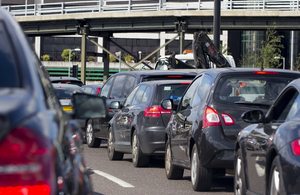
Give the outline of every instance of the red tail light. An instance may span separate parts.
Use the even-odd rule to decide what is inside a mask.
[[[146,117],[150,117],[157,118],[161,116],[161,114],[171,114],[171,110],[166,110],[161,107],[162,106],[156,105],[152,105],[154,106],[151,106],[145,109],[144,112],[144,116]]]
[[[300,156],[300,139],[296,139],[298,140],[294,140],[291,144],[292,151],[295,156]]]
[[[179,75],[169,75],[171,76],[167,76],[167,78],[175,78],[173,79],[179,78],[183,78],[183,76]]]
[[[101,88],[99,87],[97,87],[96,93],[97,97],[101,92]]]
[[[216,110],[208,106],[207,106],[204,113],[203,124],[203,128],[206,128],[212,126],[220,126],[221,124],[220,119]]]
[[[256,71],[255,74],[260,75],[274,75],[278,74],[278,72],[268,71]]]
[[[36,194],[51,194],[51,185],[53,185],[54,179],[54,166],[53,157],[54,149],[50,149],[49,144],[43,139],[30,129],[24,128],[18,128],[11,131],[0,143],[0,154],[1,158],[0,163],[0,195],[9,194],[27,195]]]
[[[228,114],[224,113],[223,112],[222,117],[224,121],[224,123],[227,127],[228,126],[234,125],[234,121],[233,118]]]

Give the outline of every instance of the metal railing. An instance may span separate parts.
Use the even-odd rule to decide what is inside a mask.
[[[100,0],[89,1],[80,1],[56,3],[29,4],[23,5],[1,6],[5,9],[9,11],[12,15],[19,16],[27,16],[59,14],[83,13],[104,12],[131,12],[152,11],[175,10],[212,10],[214,6],[214,2],[213,0],[209,2],[201,0],[196,0],[193,2],[173,2],[169,0]],[[221,10],[269,10],[292,11],[298,11],[299,9],[300,0],[221,0]]]

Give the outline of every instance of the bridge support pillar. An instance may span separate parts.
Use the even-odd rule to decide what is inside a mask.
[[[82,34],[81,43],[81,80],[85,85],[86,83],[86,35],[87,37],[86,33],[84,33]]]
[[[103,81],[106,81],[108,79],[109,75],[109,53],[105,52],[104,54],[103,52]],[[103,35],[103,47],[107,49],[108,51],[110,48],[110,40],[109,42],[110,38],[109,35],[105,35],[104,37]]]
[[[166,33],[164,30],[162,33],[161,31],[159,35],[160,41],[160,46],[164,45],[166,41]],[[162,47],[160,50],[160,56],[165,56],[165,47]]]
[[[41,37],[40,36],[36,36],[35,39],[35,50],[36,54],[38,57],[38,58],[42,57],[40,56],[41,52]]]
[[[179,33],[179,37],[180,41],[179,39],[180,45],[180,51],[179,51],[181,55],[183,53],[184,45],[185,37],[185,33],[182,31],[180,31]]]

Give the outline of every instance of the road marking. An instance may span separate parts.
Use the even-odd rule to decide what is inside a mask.
[[[134,186],[129,183],[126,182],[116,177],[104,172],[97,170],[93,170],[94,174],[95,172],[96,174],[106,178],[106,179],[111,180],[111,181],[116,183],[121,186],[125,188],[134,188]]]

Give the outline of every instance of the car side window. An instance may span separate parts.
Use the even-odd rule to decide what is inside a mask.
[[[179,108],[179,110],[184,110],[186,109],[191,105],[192,99],[193,98],[197,88],[199,84],[200,83],[201,83],[203,77],[201,76],[199,77],[190,85],[182,99],[181,104]]]
[[[274,122],[278,122],[280,123],[293,118],[298,113],[299,115],[300,107],[300,100],[299,93],[294,89],[290,89],[284,93],[280,98],[272,109],[271,111],[272,119],[271,121]]]
[[[129,75],[124,79],[126,79],[126,83],[124,87],[123,96],[123,97],[127,97],[134,88],[136,84],[136,78],[133,76]]]
[[[152,88],[148,87],[146,88],[141,101],[142,104],[147,104],[149,101],[151,97],[151,89]]]
[[[198,105],[202,103],[203,104],[205,103],[205,99],[206,99],[208,95],[210,90],[213,83],[212,78],[208,75],[203,75],[203,77],[201,81],[201,83],[199,83],[191,105],[194,106]]]
[[[120,75],[116,77],[111,90],[110,98],[122,98],[123,89],[125,84],[127,85],[127,83],[125,79],[126,79],[126,75]]]
[[[108,97],[108,95],[112,85],[115,78],[116,77],[110,77],[109,80],[107,80],[103,87],[101,91],[101,96],[106,97]]]
[[[132,103],[133,99],[135,96],[136,92],[139,88],[140,87],[136,87],[129,95],[126,100],[124,104],[125,108],[126,106],[130,106]]]
[[[143,96],[145,91],[147,87],[148,86],[142,85],[141,85],[137,91],[133,100],[132,105],[136,105],[141,103],[142,101]]]

